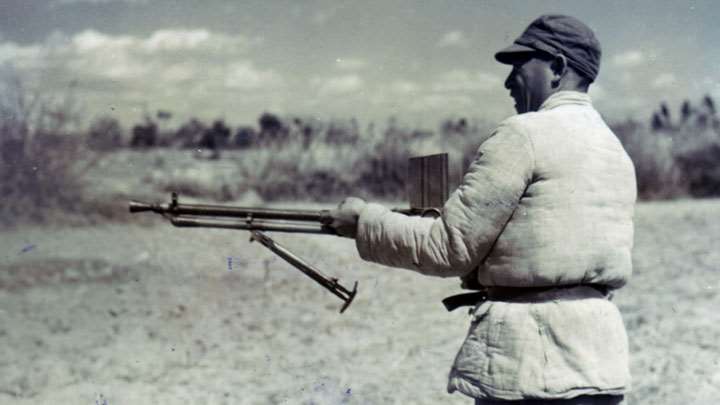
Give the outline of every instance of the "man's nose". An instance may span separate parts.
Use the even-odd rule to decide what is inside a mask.
[[[506,79],[504,83],[504,87],[509,90],[511,90],[511,84],[513,80],[514,76],[514,71],[511,71]]]

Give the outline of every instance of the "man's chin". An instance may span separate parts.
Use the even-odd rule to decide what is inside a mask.
[[[521,107],[523,103],[522,103],[518,100],[515,98],[513,98],[514,102],[514,107],[515,111],[519,114],[521,114],[525,112],[523,108]]]

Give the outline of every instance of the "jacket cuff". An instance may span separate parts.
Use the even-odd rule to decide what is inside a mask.
[[[383,215],[392,211],[381,205],[376,203],[368,203],[360,213],[358,220],[358,225],[356,239],[356,246],[359,254],[362,259],[368,261],[375,261],[377,256],[373,254],[375,245],[377,241],[377,227],[380,222]]]

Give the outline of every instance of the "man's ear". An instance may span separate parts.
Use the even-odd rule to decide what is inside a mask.
[[[564,77],[567,72],[568,68],[567,58],[562,54],[558,54],[554,56],[550,66],[552,71],[553,75],[551,82],[553,87],[558,87],[562,78]]]

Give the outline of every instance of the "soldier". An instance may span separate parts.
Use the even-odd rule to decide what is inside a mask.
[[[618,309],[609,299],[609,292],[625,285],[631,273],[631,255],[636,184],[633,164],[618,140],[592,105],[587,90],[598,74],[601,50],[594,33],[578,19],[560,15],[545,15],[535,19],[513,44],[497,53],[494,58],[513,67],[505,83],[519,114],[501,122],[489,139],[483,143],[458,189],[452,193],[438,218],[409,217],[357,198],[348,198],[336,208],[334,228],[344,236],[354,238],[362,259],[438,277],[460,277],[464,286],[483,288],[487,298],[475,303],[471,325],[449,375],[448,392],[460,391],[480,404],[619,404],[630,386],[627,335]]]

